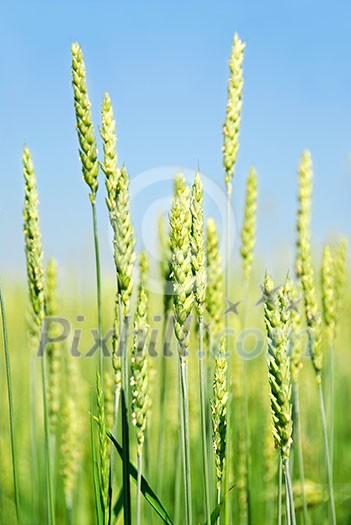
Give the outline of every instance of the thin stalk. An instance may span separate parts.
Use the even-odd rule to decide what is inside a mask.
[[[66,515],[67,525],[72,525],[73,523],[73,510],[71,505],[70,505],[66,507]]]
[[[180,509],[181,499],[181,454],[182,448],[181,450],[181,445],[179,442],[177,449],[176,460],[176,464],[175,485],[174,502],[175,500],[174,508],[175,506],[174,515],[174,521],[175,525],[179,524]]]
[[[248,404],[248,389],[247,385],[248,371],[248,364],[247,359],[244,359],[243,374],[243,389],[244,411],[245,446],[244,449],[245,450],[246,470],[246,485],[247,507],[247,521],[248,525],[252,524],[251,523],[251,514],[250,481],[250,470],[251,466],[250,457],[250,432]],[[246,279],[244,287],[244,302],[243,325],[243,329],[245,330],[247,326],[248,308],[249,281]]]
[[[90,402],[90,429],[91,451],[91,457],[93,472],[94,504],[95,502],[96,519],[97,525],[102,525],[103,522],[102,511],[100,492],[99,485],[99,478],[97,461],[95,441],[93,421],[94,421],[93,410],[93,397],[91,393]],[[67,504],[67,513],[72,506],[71,502]]]
[[[297,439],[296,446],[297,444],[297,450],[299,469],[299,473],[301,485],[302,498],[303,506],[303,519],[304,525],[308,525],[308,512],[306,499],[305,488],[304,464],[303,457],[302,444],[301,427],[300,412],[299,393],[298,384],[295,382],[293,386],[294,410]]]
[[[121,355],[121,400],[122,422],[122,436],[123,458],[123,489],[124,511],[124,523],[127,525],[131,525],[131,509],[130,488],[129,465],[129,433],[128,410],[129,391],[128,356],[127,336],[128,330],[128,315],[123,319],[121,299],[119,295],[119,311],[121,331],[120,349]]]
[[[203,333],[203,317],[199,316],[198,320],[199,328],[199,368],[200,390],[200,403],[201,419],[202,441],[204,489],[206,517],[206,524],[211,525],[211,510],[209,486],[208,465],[207,431],[206,426],[206,382],[205,371],[204,356]]]
[[[117,385],[117,373],[114,369],[114,402],[113,417],[112,434],[117,438],[118,419],[118,415],[120,399],[120,395],[121,385]],[[110,510],[109,515],[111,519],[113,512],[112,508],[114,483],[115,463],[116,458],[115,451],[115,447],[110,447],[110,495],[109,502]],[[118,354],[117,342],[120,341],[121,335],[123,328],[119,324],[122,317],[120,310],[120,300],[118,292],[118,280],[117,282],[116,293],[116,297],[118,306],[118,310],[115,314],[116,315],[118,311],[118,316],[117,321],[119,325],[119,334],[117,338],[117,332],[116,322],[114,328],[115,332],[113,336],[113,351]]]
[[[282,462],[280,454],[279,455],[279,464],[278,473],[279,471],[278,478],[278,520],[277,518],[278,525],[282,525]]]
[[[321,381],[319,376],[318,381],[319,400],[323,431],[325,452],[326,457],[327,471],[329,494],[330,522],[332,525],[336,525],[336,519],[335,506],[333,486],[333,479],[331,462],[329,445],[328,440],[327,426],[326,419],[324,401],[323,397],[323,393]]]
[[[142,452],[140,452],[137,456],[137,484],[136,505],[136,525],[140,525],[141,523],[141,489],[142,467]]]
[[[217,505],[219,505],[221,501],[221,489],[220,485],[217,489]],[[221,513],[220,513],[217,519],[217,525],[221,524],[220,523],[220,519]]]
[[[329,383],[330,391],[330,448],[331,468],[333,474],[333,466],[334,444],[334,434],[335,430],[334,423],[334,369],[334,349],[332,343],[330,346],[330,364],[329,362],[330,370],[329,369],[330,377],[330,385]]]
[[[44,423],[45,441],[45,460],[46,466],[47,488],[48,514],[48,525],[55,525],[55,512],[53,492],[52,471],[51,461],[50,444],[50,438],[49,417],[48,410],[47,387],[47,383],[46,379],[47,375],[46,368],[46,356],[44,351],[43,351],[41,359],[42,382],[43,396]]]
[[[229,299],[230,293],[230,271],[229,267],[230,255],[230,225],[231,215],[230,211],[231,197],[231,186],[230,183],[226,185],[226,234],[225,253],[226,251],[225,260],[225,290],[226,298]],[[231,439],[230,440],[231,424],[231,409],[230,411],[231,403],[230,395],[228,401],[227,424],[227,432],[228,438],[227,443],[225,467],[225,493],[227,493],[229,489],[230,457]],[[229,316],[228,313],[225,317],[226,345],[226,349],[228,364],[227,370],[228,374],[227,383],[229,388],[229,392],[231,391],[230,386],[230,362],[229,339]],[[225,525],[229,525],[229,505],[226,497],[224,505],[224,521]]]
[[[180,356],[180,372],[181,394],[181,408],[182,430],[183,456],[184,477],[185,511],[185,521],[186,525],[192,525],[192,508],[191,485],[190,458],[189,424],[188,415],[188,389],[187,366],[186,358]]]
[[[31,356],[30,379],[30,392],[31,414],[31,437],[32,459],[32,516],[35,523],[38,522],[39,501],[37,488],[39,485],[39,480],[38,471],[39,473],[38,462],[37,444],[36,433],[36,424],[37,420],[36,409],[36,360],[35,356]]]
[[[285,472],[285,483],[286,509],[286,517],[285,515],[286,521],[286,525],[291,525],[291,517],[290,504],[289,493],[287,483],[287,476]]]
[[[167,374],[167,358],[165,355],[166,336],[167,326],[167,319],[165,319],[163,330],[162,346],[161,365],[161,372],[160,401],[160,426],[158,444],[159,464],[161,467],[158,471],[157,493],[160,494],[163,486],[163,470],[164,444],[166,421],[166,396]]]
[[[101,281],[100,256],[99,251],[99,245],[97,223],[96,206],[95,202],[92,202],[93,229],[94,241],[95,257],[96,275],[97,297],[98,321],[99,343],[99,369],[101,381],[102,389],[103,387],[103,360],[102,339],[103,335],[102,322],[102,304]]]
[[[7,384],[7,389],[9,409],[9,416],[10,432],[11,446],[12,464],[15,502],[17,521],[20,521],[19,517],[20,511],[19,486],[17,471],[16,450],[14,420],[14,410],[13,399],[12,382],[10,358],[8,337],[6,319],[5,307],[2,292],[0,287],[0,301],[2,322],[3,340],[5,357],[5,361]]]
[[[206,423],[207,435],[211,437],[212,429],[212,417],[210,401],[210,393],[212,389],[212,371],[213,349],[213,339],[210,327],[208,330],[208,343],[209,357],[206,369],[206,408],[207,406],[206,415]],[[215,495],[215,481],[214,483],[215,474],[213,466],[213,444],[212,439],[207,439],[207,456],[210,462],[209,475],[210,498],[213,502]]]
[[[285,463],[285,484],[286,486],[287,500],[288,503],[286,511],[288,516],[289,513],[289,525],[296,525],[295,508],[294,503],[293,490],[290,475],[289,467],[289,463],[287,460]]]

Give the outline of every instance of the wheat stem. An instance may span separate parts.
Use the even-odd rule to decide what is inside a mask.
[[[200,390],[200,401],[201,421],[202,443],[203,467],[204,487],[206,518],[206,524],[211,525],[211,510],[209,486],[208,454],[207,441],[206,416],[206,381],[205,372],[203,338],[203,317],[199,316],[198,320],[199,328],[199,368]]]
[[[182,428],[183,457],[184,475],[185,503],[185,515],[186,519],[185,521],[187,525],[192,525],[192,502],[191,481],[190,458],[190,449],[189,426],[188,393],[188,387],[187,364],[186,358],[180,356],[180,373],[181,395],[181,406]]]
[[[137,456],[137,484],[136,505],[136,525],[140,525],[141,523],[141,490],[142,468],[142,451],[140,451]]]
[[[94,200],[91,204],[92,208],[93,225],[94,245],[95,257],[96,279],[97,304],[98,314],[98,321],[99,343],[99,369],[102,386],[103,388],[103,362],[102,339],[103,335],[102,320],[102,303],[101,280],[100,255],[99,250],[99,244],[97,222],[96,205]]]
[[[20,522],[20,509],[19,486],[17,467],[16,445],[15,438],[14,415],[13,393],[12,388],[12,384],[11,367],[9,349],[8,337],[6,319],[5,306],[2,291],[0,286],[0,303],[2,323],[3,340],[5,357],[5,362],[7,385],[7,389],[9,409],[9,416],[10,432],[11,446],[12,466],[13,476],[14,492],[16,512],[17,521]]]
[[[120,293],[118,297],[119,315],[119,326],[121,327],[120,340],[121,370],[121,404],[122,426],[123,469],[123,485],[124,517],[124,523],[127,525],[131,525],[131,509],[130,490],[129,467],[129,428],[128,413],[129,391],[128,355],[127,336],[128,332],[129,316],[123,316],[123,308]]]
[[[41,359],[42,384],[43,394],[44,425],[45,439],[45,458],[47,478],[47,487],[48,509],[48,525],[54,525],[55,521],[55,513],[54,500],[53,489],[51,457],[50,448],[50,432],[49,411],[47,391],[47,387],[46,356],[43,349],[43,353]]]
[[[165,430],[166,424],[166,411],[167,389],[166,387],[167,383],[167,358],[165,355],[165,349],[166,345],[165,340],[167,327],[167,323],[166,318],[163,326],[162,347],[160,379],[161,383],[160,388],[160,426],[158,444],[159,463],[162,467],[159,470],[157,488],[157,492],[160,493],[163,487],[163,472],[164,470],[162,466],[163,464],[164,452]]]
[[[278,525],[281,525],[282,521],[282,460],[281,455],[279,455],[279,459],[278,478],[278,521]]]
[[[226,184],[226,239],[225,274],[225,295],[227,299],[230,297],[230,268],[229,264],[230,258],[230,243],[231,199],[231,184],[230,182]],[[229,315],[225,315],[225,331],[226,335],[225,340],[225,346],[228,360],[227,375],[227,384],[230,385],[230,362],[229,333]],[[231,441],[230,439],[226,447],[225,474],[225,492],[227,492],[229,488],[230,460]],[[229,525],[229,505],[226,498],[224,505],[224,524]],[[227,414],[227,434],[230,435],[231,417],[230,407]],[[229,397],[228,402],[229,408],[231,404],[231,400]]]
[[[290,517],[288,523],[292,525],[296,525],[295,509],[292,485],[290,476],[289,465],[289,460],[286,459],[284,463],[285,481],[287,498],[287,502],[286,515]]]
[[[297,435],[297,443],[296,441],[299,469],[299,474],[301,483],[301,487],[303,507],[303,517],[304,525],[308,525],[308,514],[306,498],[305,487],[304,465],[302,445],[301,425],[300,412],[299,390],[297,381],[293,385],[293,401],[294,405],[295,425],[295,431]]]
[[[322,386],[321,381],[318,381],[318,387],[319,401],[320,411],[322,422],[324,442],[327,470],[328,483],[329,497],[330,521],[331,525],[336,525],[336,517],[334,496],[333,483],[333,478],[329,446],[328,439],[327,427],[324,402]]]

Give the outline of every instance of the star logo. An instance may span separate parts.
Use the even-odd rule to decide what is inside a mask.
[[[226,301],[227,303],[227,307],[223,314],[223,315],[227,315],[229,313],[234,313],[235,315],[239,315],[238,308],[238,307],[241,302],[242,301],[234,302],[230,301],[227,297]]]
[[[299,309],[298,306],[301,302],[302,300],[301,298],[296,300],[295,301],[291,300],[289,306],[287,308],[288,311],[296,311],[294,312],[299,313]]]
[[[255,305],[256,306],[260,306],[258,305],[262,304],[266,302],[269,302],[270,304],[274,304],[274,296],[281,287],[282,286],[278,286],[273,289],[272,292],[268,293],[262,284],[260,286],[262,294],[261,298],[258,301]]]

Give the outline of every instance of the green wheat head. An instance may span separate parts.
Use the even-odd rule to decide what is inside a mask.
[[[145,253],[143,251],[140,256],[139,269],[139,280],[137,304],[134,322],[134,331],[135,331],[131,364],[132,415],[132,422],[136,429],[138,454],[141,454],[144,441],[148,410],[150,406],[149,389],[149,370],[147,352],[147,335],[149,326],[148,321],[148,295],[147,290],[148,282],[149,262]]]
[[[104,521],[104,525],[109,525],[109,468],[108,445],[108,440],[106,432],[106,427],[104,407],[104,399],[99,372],[97,372],[96,384],[97,404],[98,411],[96,420],[98,424],[99,450],[100,478],[100,488],[101,500],[103,511]]]
[[[242,243],[240,251],[243,261],[243,275],[245,280],[248,280],[251,272],[256,235],[256,221],[257,199],[257,176],[255,168],[251,168],[247,179],[245,207],[243,227],[242,226],[241,237]]]
[[[72,81],[74,96],[74,103],[76,118],[76,125],[80,147],[80,156],[82,167],[83,177],[90,189],[90,200],[94,204],[98,186],[98,171],[97,148],[92,119],[89,99],[86,81],[86,75],[84,59],[82,51],[78,43],[73,43],[71,47],[72,61]]]
[[[31,317],[29,326],[31,336],[33,340],[33,348],[39,344],[41,326],[45,315],[44,302],[44,283],[43,254],[39,222],[38,207],[38,197],[35,172],[29,149],[25,147],[23,153],[23,171],[25,183],[25,198],[23,210],[23,223],[25,243],[25,249],[27,273],[27,279],[29,290],[29,296],[31,308]]]
[[[220,489],[223,476],[226,452],[227,415],[228,388],[227,385],[227,360],[225,354],[225,338],[222,336],[220,343],[218,352],[215,359],[215,363],[213,383],[213,397],[211,402],[211,406],[213,430],[213,445],[215,457],[217,488]]]
[[[174,328],[176,337],[179,344],[180,358],[186,358],[189,344],[190,326],[190,316],[192,309],[194,298],[193,294],[194,282],[192,270],[190,237],[191,238],[192,219],[190,209],[190,190],[186,183],[184,175],[181,173],[176,176],[174,190],[174,195],[170,218],[171,235],[170,238],[172,258],[172,275],[174,291]]]
[[[301,311],[299,289],[296,283],[292,283],[291,288],[291,304],[292,306],[290,310],[291,329],[290,344],[290,352],[291,374],[292,382],[297,383],[300,371],[303,365],[304,351],[304,339],[302,333],[303,328]]]
[[[334,262],[331,249],[327,244],[323,251],[321,270],[321,279],[322,301],[322,313],[329,345],[332,347],[335,339],[336,315],[334,272]]]
[[[46,353],[48,377],[48,398],[50,425],[50,431],[54,434],[56,430],[58,414],[60,407],[60,389],[61,367],[61,352],[62,348],[60,343],[56,342],[49,342],[46,346]],[[55,259],[50,259],[47,265],[46,276],[46,284],[45,305],[46,315],[53,317],[59,315],[59,310],[57,294],[57,265]],[[49,337],[52,339],[60,335],[60,329],[57,323],[50,324]]]
[[[239,131],[241,118],[242,102],[243,80],[243,73],[242,69],[245,44],[240,40],[239,36],[235,34],[229,63],[230,71],[230,76],[228,84],[228,96],[225,122],[223,128],[223,135],[224,139],[223,146],[223,160],[225,171],[225,184],[230,187],[234,172],[239,150]]]
[[[302,278],[302,252],[310,243],[311,204],[312,194],[312,186],[313,172],[311,155],[309,151],[305,151],[302,155],[299,166],[298,181],[298,204],[297,227],[297,239],[295,269],[296,275],[298,278]]]
[[[292,443],[292,416],[291,387],[290,366],[288,352],[290,329],[289,311],[288,306],[290,302],[290,294],[291,286],[289,281],[286,282],[283,288],[279,293],[275,292],[273,281],[267,273],[264,283],[264,294],[265,298],[264,307],[264,313],[267,336],[268,348],[267,361],[269,378],[271,410],[273,423],[273,435],[276,445],[280,451],[283,463],[289,459],[291,445]]]
[[[172,263],[171,261],[170,237],[167,230],[165,217],[162,215],[160,215],[158,224],[159,230],[159,234],[160,274],[163,285],[163,304],[164,314],[166,318],[172,307],[173,295],[173,288],[171,280]]]
[[[203,316],[205,306],[207,281],[206,262],[204,239],[203,199],[203,183],[198,172],[197,171],[192,188],[191,201],[191,213],[192,217],[191,238],[192,257],[191,257],[194,279],[194,296],[198,315]]]
[[[208,315],[208,319],[211,324],[210,327],[211,333],[215,338],[224,328],[224,324],[223,313],[225,305],[224,280],[221,256],[219,248],[219,238],[215,221],[209,218],[207,222],[206,239],[207,287],[206,294],[206,310]]]
[[[336,308],[337,314],[341,312],[343,301],[343,296],[347,279],[347,258],[348,242],[346,238],[342,238],[339,243],[335,251],[334,258],[334,278],[335,292],[334,292],[336,304]]]
[[[312,264],[310,249],[308,244],[303,250],[301,256],[301,279],[303,291],[304,303],[307,326],[307,332],[309,344],[309,349],[313,366],[317,375],[317,381],[320,381],[320,376],[322,368],[323,354],[321,340],[321,318],[317,300],[314,282],[314,272]]]

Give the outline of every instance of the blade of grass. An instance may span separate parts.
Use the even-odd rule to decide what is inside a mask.
[[[141,485],[140,490],[144,497],[162,519],[165,524],[169,525],[173,525],[171,518],[158,497],[151,487],[149,483],[142,474],[141,477]],[[124,455],[123,448],[118,442],[116,438],[107,430],[107,435],[114,445],[118,453],[123,461]],[[138,476],[138,472],[136,467],[129,461],[128,475],[131,476],[137,483]]]
[[[220,516],[220,514],[226,498],[229,493],[236,485],[232,485],[228,490],[228,492],[221,498],[219,502],[216,506],[211,513],[210,524],[212,525],[216,525],[217,522]],[[203,525],[206,525],[207,521],[206,523],[205,521]]]
[[[9,419],[10,429],[11,449],[13,476],[14,491],[16,512],[17,520],[20,521],[20,510],[19,487],[18,476],[17,471],[16,450],[14,418],[13,394],[12,387],[11,365],[10,361],[9,346],[7,329],[5,307],[2,290],[0,286],[0,303],[2,323],[3,340],[5,357],[5,361],[7,385],[7,389],[9,409]]]
[[[116,522],[123,508],[123,487],[122,487],[119,494],[115,504],[113,508],[113,514]]]

